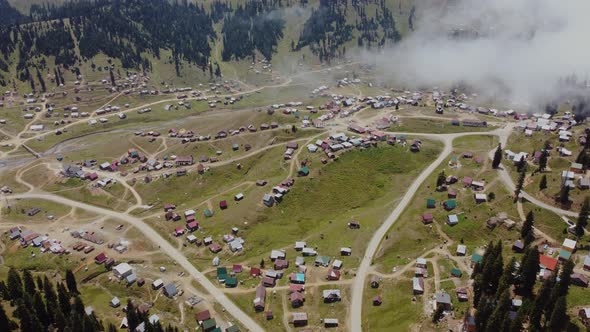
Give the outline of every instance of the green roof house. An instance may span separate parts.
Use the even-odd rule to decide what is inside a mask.
[[[309,168],[306,166],[301,167],[298,171],[298,175],[301,176],[305,176],[309,175]]]
[[[205,218],[206,217],[212,217],[213,215],[213,211],[207,208],[204,211]]]
[[[444,204],[445,209],[449,211],[452,210],[457,207],[457,203],[456,200],[452,199],[445,201]]]
[[[240,332],[240,330],[238,326],[237,325],[233,325],[231,326],[227,328],[226,328],[225,332]]]
[[[572,255],[572,253],[564,249],[561,249],[559,253],[558,259],[561,261],[566,261],[570,259]]]
[[[482,262],[483,258],[481,255],[474,253],[471,257],[471,265],[474,266],[476,264],[480,264]]]
[[[457,268],[453,268],[451,271],[451,275],[454,277],[460,278],[462,275],[462,271]]]
[[[329,256],[317,256],[315,261],[315,265],[318,266],[328,267],[330,263],[331,259],[331,257]]]
[[[217,327],[215,319],[210,319],[203,321],[202,326],[203,331],[208,332],[212,331]]]
[[[218,267],[217,270],[217,278],[219,282],[222,282],[226,280],[227,278],[227,268],[225,267]]]
[[[237,278],[233,277],[231,277],[226,279],[225,280],[225,287],[228,288],[233,288],[237,287],[238,282]]]
[[[434,199],[430,198],[426,200],[426,204],[427,208],[435,208],[436,206],[436,201]]]

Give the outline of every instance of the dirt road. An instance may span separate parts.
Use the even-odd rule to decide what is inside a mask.
[[[152,228],[142,220],[131,216],[127,214],[117,212],[72,200],[48,193],[37,191],[27,193],[4,196],[8,199],[41,199],[81,209],[121,220],[130,224],[140,231],[151,241],[159,246],[161,251],[167,254],[189,273],[188,274],[206,289],[216,300],[223,307],[248,330],[253,331],[263,331],[263,328],[237,306],[218,288],[188,261],[184,254],[174,247]]]
[[[358,269],[352,288],[351,308],[350,323],[351,331],[356,332],[362,332],[362,313],[363,293],[366,282],[366,278],[371,266],[373,258],[383,238],[411,201],[417,191],[422,184],[452,152],[452,143],[455,138],[467,136],[487,136],[491,135],[496,136],[503,136],[512,129],[510,127],[506,127],[487,132],[476,132],[452,134],[425,134],[405,133],[414,136],[420,136],[431,139],[442,141],[444,144],[444,148],[437,159],[424,169],[407,190],[406,193],[396,207],[374,234],[369,243]]]

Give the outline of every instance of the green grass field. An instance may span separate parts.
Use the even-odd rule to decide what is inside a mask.
[[[412,281],[404,278],[396,281],[386,280],[382,281],[378,289],[367,287],[364,292],[363,313],[363,329],[369,331],[408,331],[414,328],[427,328],[430,320],[423,315],[423,306],[421,297],[415,302],[412,301]],[[371,301],[373,297],[379,295],[383,298],[383,304],[380,306],[373,306]]]

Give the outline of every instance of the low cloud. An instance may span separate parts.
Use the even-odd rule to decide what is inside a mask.
[[[521,105],[538,105],[558,98],[572,91],[563,84],[565,78],[575,75],[578,83],[584,82],[590,72],[590,45],[586,38],[590,25],[587,15],[590,10],[590,0],[448,0],[443,6],[440,1],[424,1],[417,11],[416,30],[395,46],[375,52],[362,52],[361,56],[366,62],[375,64],[379,79],[410,87],[435,87],[447,88],[459,84],[464,84],[489,97],[500,97]]]

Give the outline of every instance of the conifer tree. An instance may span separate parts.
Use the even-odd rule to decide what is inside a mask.
[[[549,329],[552,331],[562,331],[568,321],[566,297],[562,296],[562,297],[558,298],[554,306],[554,308],[551,314],[549,322]]]
[[[77,283],[74,275],[72,271],[68,269],[67,271],[66,269],[66,275],[65,280],[66,278],[66,284],[69,291],[71,295],[79,294],[77,287]]]
[[[494,154],[493,160],[492,163],[492,168],[497,169],[499,166],[501,162],[502,158],[502,149],[501,144],[498,144],[498,146]]]
[[[21,278],[18,272],[15,270],[11,268],[8,272],[7,282],[7,286],[9,294],[9,297],[11,301],[21,298],[22,298],[23,290],[23,286]]]
[[[530,247],[526,250],[521,264],[520,273],[519,287],[522,294],[525,297],[531,298],[533,294],[533,290],[536,280],[536,276],[538,272],[539,268],[539,254],[536,246],[534,247]]]
[[[575,232],[577,237],[580,238],[585,234],[585,228],[587,227],[589,215],[590,215],[590,198],[586,197],[582,205],[575,228]]]
[[[444,171],[444,170],[439,173],[437,178],[436,187],[439,187],[446,183],[446,175]]]
[[[539,184],[539,188],[541,191],[546,189],[547,187],[547,179],[546,175],[543,175],[541,179]]]
[[[59,303],[60,308],[63,314],[68,316],[71,310],[70,295],[67,291],[63,283],[58,283],[57,290],[57,296]]]
[[[534,230],[533,226],[534,222],[534,215],[532,209],[527,215],[522,227],[521,232],[521,237],[524,241],[525,246],[527,246],[534,241]]]
[[[1,303],[0,304],[0,331],[5,331],[7,332],[16,331],[16,325],[13,321],[9,319]]]
[[[543,171],[546,169],[547,165],[548,158],[547,156],[547,152],[543,151],[539,159],[539,168],[542,172]]]
[[[30,271],[26,269],[23,273],[23,277],[24,291],[28,294],[32,296],[36,291],[36,286],[32,275]]]

